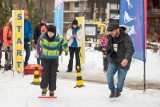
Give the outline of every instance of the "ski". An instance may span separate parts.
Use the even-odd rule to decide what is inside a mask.
[[[38,96],[38,98],[57,98],[57,96]]]

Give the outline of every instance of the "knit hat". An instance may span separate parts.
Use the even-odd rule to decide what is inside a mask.
[[[52,25],[48,25],[47,30],[47,31],[51,32],[56,33],[56,26]]]
[[[47,21],[47,19],[46,18],[42,18],[39,20],[43,20]]]
[[[115,22],[111,22],[113,23],[110,23],[107,29],[107,31],[112,31],[119,28],[119,24]]]
[[[75,18],[72,23],[72,25],[78,25],[78,22]]]

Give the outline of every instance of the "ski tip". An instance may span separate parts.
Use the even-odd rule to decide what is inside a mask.
[[[57,98],[57,96],[38,96],[38,98]]]

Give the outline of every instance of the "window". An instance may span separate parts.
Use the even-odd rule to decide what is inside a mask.
[[[110,8],[113,10],[118,10],[118,5],[113,3],[110,5]]]
[[[154,32],[154,25],[155,24],[151,23],[149,29],[149,33],[153,34]]]
[[[69,2],[65,2],[64,5],[64,10],[70,10],[70,3]]]
[[[75,8],[78,8],[79,7],[79,3],[77,2],[75,2]]]

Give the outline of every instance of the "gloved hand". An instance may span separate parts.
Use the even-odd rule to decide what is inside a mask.
[[[69,55],[68,54],[68,52],[65,52],[65,56]]]
[[[62,54],[62,50],[59,51],[59,56]]]
[[[107,53],[106,48],[102,48],[102,52],[106,55]]]
[[[25,42],[29,42],[29,38],[25,38]]]
[[[107,52],[105,51],[103,51],[102,50],[103,54],[107,55]]]
[[[9,47],[8,45],[7,50],[10,50],[10,46]]]
[[[3,43],[1,41],[0,46],[3,46]]]

